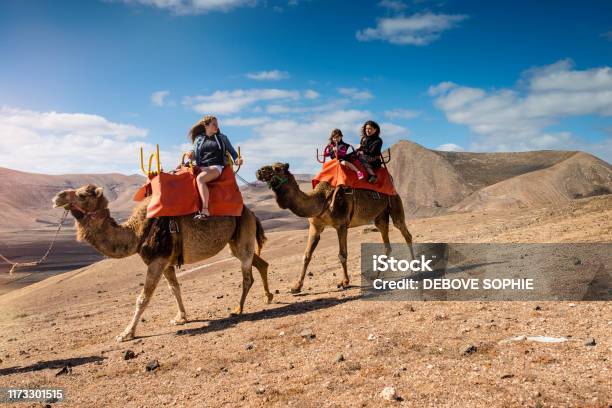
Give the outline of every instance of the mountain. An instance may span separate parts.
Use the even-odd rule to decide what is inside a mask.
[[[62,210],[52,208],[51,200],[53,196],[63,189],[76,188],[89,183],[104,187],[104,193],[109,200],[111,210],[116,219],[122,220],[129,216],[133,207],[132,196],[138,187],[144,183],[145,177],[137,175],[109,174],[84,174],[50,175],[23,172],[0,167],[0,211],[2,215],[0,222],[0,231],[52,227],[56,226]]]
[[[493,210],[557,205],[578,198],[606,194],[612,192],[612,166],[604,161],[584,152],[568,151],[539,151],[504,153],[484,153],[446,152],[431,150],[409,141],[401,141],[391,147],[391,161],[388,165],[398,192],[402,197],[407,214],[413,216],[428,216],[456,211]]]
[[[607,194],[612,191],[612,165],[585,152],[567,151],[538,151],[507,153],[476,153],[435,151],[409,141],[400,141],[391,147],[391,160],[388,166],[398,192],[402,198],[407,215],[413,217],[431,216],[455,212],[550,206],[557,206],[578,198]],[[51,208],[51,198],[59,191],[92,183],[103,187],[114,216],[119,222],[128,217],[133,207],[132,195],[146,179],[141,175],[104,174],[43,175],[0,168],[0,209],[3,215],[0,225],[0,231],[22,229],[53,228],[61,214],[60,210]],[[259,216],[266,230],[286,230],[307,228],[307,220],[278,207],[273,193],[263,183],[256,182],[241,186],[245,202]],[[299,173],[296,177],[303,191],[311,191],[311,176]]]

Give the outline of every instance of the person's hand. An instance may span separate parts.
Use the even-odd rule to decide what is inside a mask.
[[[184,156],[189,160],[193,160],[195,156],[193,151],[188,151],[184,153]]]
[[[235,161],[234,163],[237,165],[241,165],[243,164],[243,160],[242,157],[238,157]]]

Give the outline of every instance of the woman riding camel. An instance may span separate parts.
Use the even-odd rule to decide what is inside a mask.
[[[196,214],[194,218],[200,220],[210,216],[208,209],[209,191],[206,183],[214,180],[218,178],[227,164],[226,152],[229,152],[236,165],[240,165],[244,162],[238,155],[226,135],[222,134],[219,129],[217,118],[211,115],[206,115],[192,127],[189,133],[190,139],[193,144],[193,150],[185,153],[188,158],[195,161],[200,171],[197,177],[197,186],[202,202],[202,208],[200,212]]]
[[[353,148],[351,145],[343,141],[343,135],[340,129],[333,129],[329,138],[329,142],[324,151],[324,157],[329,157],[332,159],[338,159],[341,165],[347,167],[357,174],[358,179],[361,180],[364,178],[364,174],[351,163],[354,153],[348,153],[349,148]]]
[[[376,169],[380,168],[382,163],[380,159],[383,141],[380,137],[380,126],[375,122],[370,120],[365,123],[362,128],[361,135],[360,145],[356,151],[357,157],[366,170],[369,176],[368,181],[370,183],[376,183],[377,179],[375,172]]]

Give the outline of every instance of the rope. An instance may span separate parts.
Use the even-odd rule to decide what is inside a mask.
[[[256,185],[256,183],[249,182],[239,175],[240,174],[235,173],[235,176],[246,185],[250,186],[251,187],[255,187]]]
[[[66,209],[63,215],[60,220],[59,225],[57,229],[49,247],[45,253],[40,260],[32,262],[14,262],[8,259],[1,254],[0,255],[0,259],[4,260],[7,263],[11,264],[12,266],[9,272],[10,275],[12,275],[14,270],[19,267],[30,266],[36,266],[45,262],[53,247],[56,241],[60,231],[67,216],[69,211]]]

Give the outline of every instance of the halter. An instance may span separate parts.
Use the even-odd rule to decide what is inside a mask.
[[[288,182],[288,177],[284,177],[284,178],[277,174],[274,174],[271,179],[267,183],[269,189],[275,190],[282,185]],[[275,180],[279,182],[275,185],[273,185],[273,181],[275,181]]]
[[[104,218],[104,215],[100,213],[106,210],[105,209],[101,209],[94,211],[86,211],[76,203],[71,203],[67,206],[69,210],[75,210],[81,213],[82,213],[81,219],[88,216],[94,219],[99,218]]]

